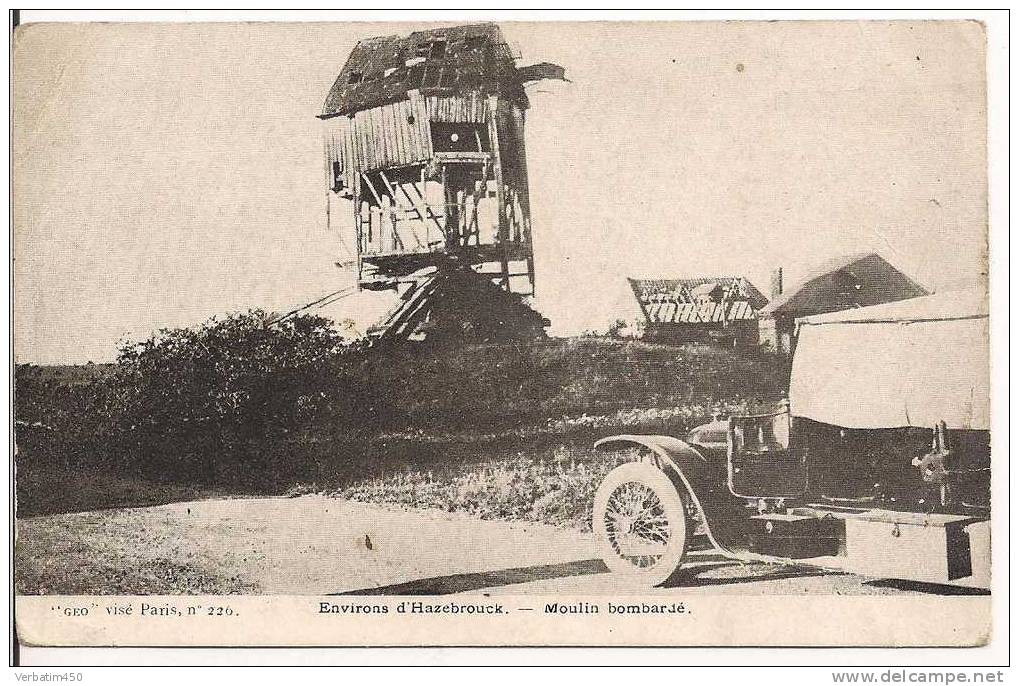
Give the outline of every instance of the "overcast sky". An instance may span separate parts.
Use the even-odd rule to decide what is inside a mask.
[[[745,275],[767,294],[770,269],[784,266],[787,285],[833,255],[873,249],[928,287],[943,290],[980,281],[986,259],[986,216],[984,34],[977,23],[785,23],[501,24],[525,64],[547,60],[564,65],[571,83],[545,82],[531,88],[527,130],[539,309],[563,335],[636,314],[624,277]],[[158,327],[194,324],[212,315],[254,307],[288,310],[353,280],[333,264],[343,256],[336,234],[326,231],[320,122],[314,117],[341,66],[358,38],[425,28],[410,24],[40,25],[19,28],[14,53],[15,349],[17,360],[45,363],[111,360],[120,337],[143,337]],[[368,320],[384,307],[365,295],[331,312]]]

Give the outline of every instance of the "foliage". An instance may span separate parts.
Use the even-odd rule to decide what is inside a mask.
[[[264,312],[254,311],[211,320],[192,328],[163,329],[144,342],[123,344],[114,368],[84,383],[70,385],[49,381],[26,365],[16,369],[19,466],[27,469],[57,466],[75,469],[96,469],[163,481],[234,485],[242,488],[263,487],[287,477],[289,435],[313,422],[322,412],[334,410],[345,399],[334,378],[322,372],[341,352],[341,339],[326,319],[300,316],[270,327]]]
[[[289,434],[307,426],[342,397],[322,372],[341,350],[341,339],[327,320],[317,317],[295,317],[268,327],[265,314],[259,311],[208,321],[202,327],[165,330],[147,341],[122,347],[118,362],[117,388],[121,391],[122,435],[128,440],[119,447],[130,458],[144,456],[147,475],[170,473],[211,484],[266,485],[287,477]]]
[[[537,342],[461,347],[423,355],[409,348],[372,363],[366,377],[387,405],[381,417],[391,425],[415,427],[427,432],[475,429],[491,430],[540,424],[580,415],[603,415],[631,409],[688,408],[687,418],[710,417],[712,409],[744,402],[777,399],[787,386],[787,364],[780,358],[762,355],[754,351],[733,351],[702,344],[690,344],[680,347],[601,339],[578,338]]]
[[[475,345],[407,345],[393,348],[346,345],[327,319],[301,315],[269,327],[262,311],[213,318],[196,327],[160,330],[145,342],[123,344],[116,365],[60,369],[18,365],[15,382],[18,493],[23,513],[35,507],[85,509],[89,499],[38,491],[73,484],[74,474],[91,474],[112,484],[176,484],[225,493],[281,493],[298,483],[349,484],[376,473],[381,465],[408,465],[416,460],[456,467],[483,458],[483,441],[555,440],[582,434],[585,440],[615,429],[681,433],[718,412],[781,396],[788,384],[785,359],[756,351],[733,351],[701,344],[670,346],[600,338],[549,339]],[[102,487],[96,482],[94,507],[123,501],[101,497]]]

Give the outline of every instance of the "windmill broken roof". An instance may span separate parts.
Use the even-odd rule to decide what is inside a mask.
[[[838,257],[830,260],[810,274],[796,286],[764,307],[760,313],[764,316],[784,315],[798,317],[873,305],[929,295],[929,291],[892,265],[876,253],[860,253]]]
[[[489,23],[440,28],[414,32],[407,36],[383,36],[364,39],[355,46],[328,94],[320,117],[325,118],[354,112],[405,99],[409,91],[418,90],[428,93],[479,91],[486,94],[501,94],[516,99],[525,109],[528,105],[523,82],[547,78],[565,79],[564,70],[557,65],[542,63],[517,69],[512,53],[497,25]]]

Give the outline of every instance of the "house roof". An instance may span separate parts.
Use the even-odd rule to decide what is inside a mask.
[[[380,36],[362,40],[355,46],[327,96],[320,117],[326,118],[372,108],[405,99],[408,92],[415,90],[435,94],[471,91],[505,95],[514,99],[525,109],[528,105],[523,82],[547,78],[565,79],[564,70],[556,65],[542,63],[517,69],[512,53],[497,24],[488,23],[439,28],[415,32],[407,36]]]
[[[761,310],[761,316],[772,316],[782,315],[800,317],[873,305],[929,295],[929,291],[892,265],[877,253],[858,253],[831,259],[812,272],[796,286],[774,300]]]
[[[709,282],[698,285],[691,290],[691,294],[695,297],[705,295],[709,295],[718,290],[721,286],[718,282],[713,283]]]
[[[679,323],[686,324],[719,323],[726,321],[753,320],[757,318],[756,312],[746,300],[735,300],[737,301],[698,303],[655,302],[646,306],[647,318],[650,324],[668,324]]]
[[[656,303],[692,303],[696,294],[709,292],[720,286],[723,290],[723,297],[728,301],[746,301],[753,310],[759,310],[769,301],[747,278],[734,276],[719,276],[672,279],[628,279],[635,295],[644,307]]]

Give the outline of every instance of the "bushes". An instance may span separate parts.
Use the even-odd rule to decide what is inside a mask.
[[[731,351],[698,344],[678,347],[590,338],[475,345],[410,345],[388,348],[345,345],[326,319],[304,315],[270,327],[262,311],[211,319],[197,327],[161,330],[146,341],[123,345],[115,366],[71,368],[70,375],[54,376],[53,369],[22,365],[15,370],[19,492],[24,483],[44,488],[49,470],[65,474],[93,473],[123,480],[193,485],[237,493],[281,493],[297,482],[347,483],[377,472],[372,465],[408,462],[433,437],[453,437],[441,459],[451,462],[468,460],[481,449],[471,443],[478,436],[550,436],[621,429],[679,432],[707,419],[714,409],[728,409],[750,400],[778,398],[786,389],[787,363],[764,353]]]
[[[734,351],[696,343],[680,347],[587,338],[463,347],[423,353],[407,347],[375,362],[368,371],[367,381],[387,403],[384,415],[392,424],[445,433],[474,430],[489,432],[586,415],[610,415],[633,409],[688,408],[681,414],[696,419],[710,416],[712,409],[748,401],[778,399],[787,389],[788,364],[784,359],[753,351]]]
[[[119,393],[120,454],[135,462],[145,476],[169,476],[171,480],[195,480],[210,484],[224,483],[257,488],[273,485],[287,476],[293,465],[288,454],[291,435],[310,425],[322,412],[334,409],[345,397],[323,372],[341,352],[341,340],[325,318],[299,317],[268,327],[265,313],[256,311],[219,320],[215,318],[196,328],[164,330],[149,340],[121,348],[115,383]]]
[[[21,364],[15,368],[15,432],[17,452],[17,465],[19,470],[30,469],[36,466],[69,469],[80,469],[92,464],[96,447],[114,428],[110,409],[112,393],[108,368],[105,374],[64,378],[49,373],[47,368]]]
[[[207,321],[198,327],[161,330],[145,342],[124,344],[110,372],[74,386],[46,381],[31,367],[18,367],[16,380],[19,454],[19,467],[31,470],[35,461],[76,469],[89,468],[161,481],[218,484],[257,489],[273,486],[293,472],[291,436],[310,426],[322,413],[348,410],[342,384],[327,371],[342,354],[341,339],[326,319],[300,316],[269,328],[264,312],[255,311]]]

